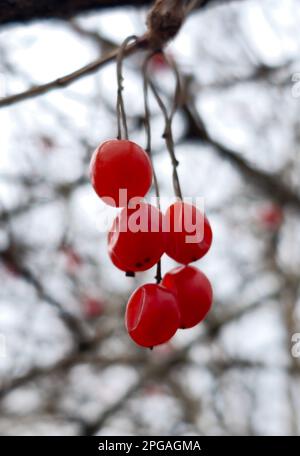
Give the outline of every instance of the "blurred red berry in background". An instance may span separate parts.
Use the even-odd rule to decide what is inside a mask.
[[[152,59],[151,57],[150,67],[152,71],[156,72],[168,70],[170,67],[169,63],[168,62],[163,53],[160,52],[153,55]]]
[[[259,210],[258,217],[260,224],[266,229],[271,230],[275,230],[279,229],[282,224],[284,219],[284,215],[283,210],[280,206],[274,203],[269,203]]]
[[[92,297],[84,297],[82,301],[82,305],[84,316],[88,319],[92,319],[98,317],[103,313],[104,307],[104,302],[100,299],[99,299]]]
[[[74,274],[82,264],[82,259],[78,253],[77,253],[73,247],[65,245],[63,245],[60,249],[63,254],[65,255],[66,263],[66,269],[69,274]]]

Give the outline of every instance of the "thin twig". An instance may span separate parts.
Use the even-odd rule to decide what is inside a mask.
[[[122,44],[119,49],[116,65],[117,75],[117,82],[118,86],[117,97],[117,115],[118,135],[118,139],[122,139],[122,127],[123,127],[125,139],[128,139],[128,129],[124,101],[122,93],[124,88],[123,85],[123,81],[122,66],[127,47],[132,40],[137,41],[137,36],[133,35],[126,38]]]
[[[105,56],[99,58],[75,71],[64,76],[44,84],[34,86],[29,89],[19,93],[0,99],[0,108],[12,105],[25,100],[30,99],[49,92],[56,89],[64,88],[80,79],[93,73],[116,59],[119,53],[119,47]],[[139,50],[147,49],[148,43],[148,39],[144,37],[141,37],[134,43],[126,48],[123,56],[127,56],[131,55]]]
[[[42,283],[28,267],[24,265],[20,258],[18,244],[13,233],[12,222],[10,214],[6,209],[2,201],[0,201],[0,206],[2,206],[2,214],[6,214],[6,221],[8,229],[9,245],[5,251],[0,252],[0,258],[7,264],[14,269],[14,271],[33,287],[40,298],[53,307],[54,307],[59,314],[66,327],[70,331],[73,341],[79,350],[86,349],[90,341],[90,337],[84,324],[74,315],[65,309],[63,305],[46,291]]]
[[[159,211],[161,209],[160,204],[160,193],[158,181],[153,162],[152,155],[151,132],[151,115],[149,105],[149,100],[148,96],[149,94],[148,87],[149,89],[148,72],[147,74],[148,68],[148,64],[151,59],[153,55],[152,52],[145,60],[143,66],[143,85],[144,101],[145,119],[146,141],[147,141],[146,146],[146,151],[150,158],[152,164],[154,185],[156,197],[157,207]],[[155,279],[158,284],[162,281],[161,266],[161,260],[159,260],[157,264],[156,273]]]
[[[174,142],[172,130],[172,120],[178,106],[178,102],[180,89],[180,82],[177,71],[174,72],[176,79],[176,85],[175,89],[174,102],[171,111],[170,116],[160,94],[158,90],[153,82],[149,79],[149,85],[158,104],[161,110],[165,120],[165,129],[163,134],[169,154],[171,159],[173,170],[173,185],[175,194],[178,199],[182,200],[182,193],[178,174],[177,169],[179,163],[176,157],[175,152]]]

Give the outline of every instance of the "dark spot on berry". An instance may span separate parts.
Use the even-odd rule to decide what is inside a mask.
[[[138,262],[134,265],[138,268],[142,267],[142,263]]]
[[[144,259],[144,263],[149,263],[150,262],[150,258],[148,257]]]

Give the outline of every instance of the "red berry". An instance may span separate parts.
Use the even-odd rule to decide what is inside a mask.
[[[126,206],[131,198],[137,197],[141,198],[144,197],[151,187],[152,179],[152,168],[150,160],[145,151],[135,143],[128,140],[108,140],[100,145],[94,153],[91,160],[90,169],[91,182],[97,194],[101,198],[108,204],[112,206],[122,207]],[[119,193],[119,190],[126,190],[127,194],[122,198]]]
[[[84,314],[88,319],[92,319],[99,316],[103,313],[104,308],[104,304],[101,300],[93,298],[94,297],[85,297],[82,303],[83,305],[83,310]]]
[[[60,250],[64,253],[67,261],[66,262],[66,267],[67,271],[71,274],[75,273],[82,264],[82,259],[80,256],[71,246],[63,245]]]
[[[171,270],[165,275],[162,281],[162,285],[171,290],[175,294],[180,313],[180,328],[190,328],[201,322],[205,317],[211,307],[213,294],[211,285],[204,273],[192,266],[182,266]]]
[[[150,204],[142,203],[138,203],[136,208],[124,208],[116,218],[111,229],[108,234],[108,251],[111,259],[115,266],[126,272],[144,271],[152,267],[158,262],[164,251],[163,215],[159,210]]]
[[[263,208],[260,213],[260,220],[263,226],[267,229],[273,230],[277,230],[280,227],[283,222],[283,217],[284,217],[282,208],[279,206],[275,204],[269,204],[269,205]]]
[[[165,57],[163,53],[155,53],[151,59],[151,67],[153,71],[158,71],[165,70],[170,68],[169,64]]]
[[[145,284],[137,289],[131,296],[128,302],[125,317],[126,327],[131,338],[139,345],[150,348],[168,341],[176,332],[179,326],[180,315],[175,296],[171,291],[160,285],[154,284]]]
[[[8,259],[6,260],[4,260],[4,267],[6,271],[10,276],[17,277],[21,275],[20,272],[17,267],[13,262]]]
[[[207,218],[195,206],[180,201],[173,204],[168,208],[165,219],[169,226],[166,235],[166,252],[171,258],[180,263],[185,264],[198,260],[208,252],[212,242],[212,231]]]

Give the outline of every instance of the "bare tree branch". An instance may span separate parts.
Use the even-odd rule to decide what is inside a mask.
[[[300,212],[300,196],[286,185],[276,174],[269,174],[259,169],[254,167],[243,158],[235,151],[222,144],[213,138],[211,136],[191,101],[183,104],[182,109],[185,114],[188,121],[188,129],[186,135],[186,139],[199,139],[212,146],[215,151],[223,158],[229,161],[246,179],[246,181],[252,184],[257,188],[264,192],[267,196],[281,204],[291,206]]]
[[[173,3],[162,2],[157,0],[148,15],[147,21],[148,29],[145,35],[141,37],[135,42],[127,47],[124,56],[128,56],[139,50],[156,49],[164,46],[168,41],[174,37],[180,28],[186,16],[190,12],[190,8],[175,8]],[[81,78],[91,74],[98,70],[107,64],[115,60],[120,49],[116,49],[104,56],[66,75],[44,84],[32,87],[22,92],[12,95],[0,99],[0,108],[9,106],[16,103],[44,94],[53,90],[63,88],[68,86]],[[78,0],[74,2],[65,1],[58,4],[66,7],[70,7],[69,3],[76,4],[86,4],[87,2]],[[11,2],[7,0],[0,0],[0,25],[1,23],[1,6],[6,4],[9,11]],[[15,3],[19,4],[31,4],[31,8],[35,7],[37,2],[32,1],[24,2],[14,2],[14,9],[16,9]],[[199,2],[199,8],[214,2],[210,0]],[[115,6],[119,2],[107,2],[96,2],[97,4],[102,3],[106,5]],[[134,6],[143,2],[131,2]],[[46,2],[48,12],[50,7],[47,5],[52,2]],[[39,2],[40,8],[45,2]]]
[[[28,22],[34,20],[54,18],[67,19],[77,14],[94,10],[97,11],[109,8],[120,7],[139,7],[148,6],[153,2],[150,0],[59,0],[0,0],[0,25],[18,22]],[[221,3],[229,0],[205,0],[198,6],[206,6],[215,3]]]
[[[14,95],[13,95],[0,99],[0,108],[8,106],[28,99],[36,97],[56,89],[60,89],[68,86],[83,77],[90,75],[107,64],[115,60],[118,54],[118,48],[105,56],[100,58],[69,74],[44,84],[38,86],[34,86],[27,90]],[[149,41],[143,38],[133,44],[128,46],[124,54],[128,56],[140,49],[146,48],[148,42]]]
[[[164,2],[157,0],[148,14],[147,19],[148,30],[143,36],[135,40],[132,44],[128,44],[122,53],[123,57],[128,56],[141,49],[158,50],[162,48],[170,39],[174,38],[181,26],[188,12],[187,8],[179,7],[182,1],[174,0],[169,0]],[[96,71],[105,65],[115,60],[121,49],[115,49],[107,55],[98,59],[67,75],[56,79],[47,83],[32,87],[25,91],[0,99],[0,108],[41,95],[53,90],[68,86],[79,79]],[[1,0],[0,1],[0,9],[1,7]]]
[[[31,369],[22,376],[12,379],[7,385],[3,385],[0,391],[0,400],[13,390],[29,383],[38,381],[43,378],[46,378],[50,376],[55,376],[67,371],[76,365],[80,364],[89,363],[95,365],[101,365],[102,368],[112,365],[119,364],[133,364],[140,363],[142,360],[141,356],[136,356],[124,357],[120,356],[111,358],[90,353],[95,347],[111,333],[111,328],[108,328],[108,330],[104,330],[95,337],[94,338],[90,345],[90,350],[86,352],[80,352],[77,350],[73,351],[68,355],[49,367],[35,367]]]

